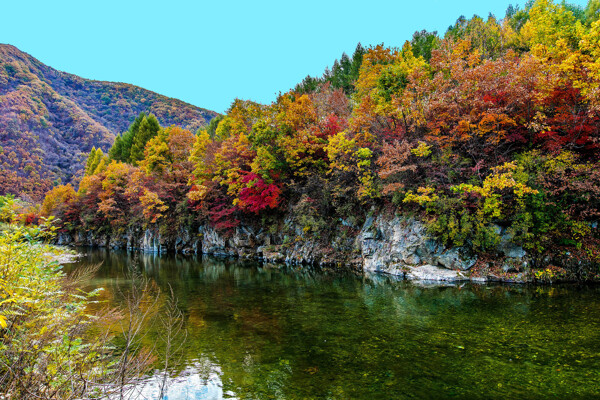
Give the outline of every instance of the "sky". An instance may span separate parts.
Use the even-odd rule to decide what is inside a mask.
[[[106,0],[100,1],[18,1],[0,0],[0,43],[12,44],[51,67],[90,79],[130,83],[223,114],[235,98],[266,103],[274,101],[278,93],[291,89],[307,75],[318,76],[344,52],[351,56],[358,42],[365,46],[380,44],[399,47],[418,30],[438,31],[441,35],[461,14],[469,18],[475,14],[485,17],[491,12],[498,18],[503,17],[511,0],[468,1],[410,0],[329,1],[323,0],[281,1],[171,0],[167,1]],[[585,6],[588,0],[571,0],[570,3]]]

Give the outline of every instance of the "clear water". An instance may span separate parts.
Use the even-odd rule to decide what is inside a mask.
[[[409,283],[382,276],[359,277],[286,268],[266,268],[258,264],[211,258],[140,255],[137,264],[165,293],[170,283],[184,313],[188,335],[178,366],[168,372],[171,378],[168,399],[350,399],[511,398],[518,399],[553,398],[600,398],[600,288],[571,286],[543,287],[468,285],[444,286]],[[79,263],[104,263],[89,286],[106,288],[101,298],[112,304],[119,304],[128,284],[126,273],[133,257],[128,253],[84,250],[88,253]],[[156,380],[162,373],[158,367],[154,377],[149,377],[139,389],[149,398],[157,398]],[[156,342],[156,325],[149,328],[147,342]]]

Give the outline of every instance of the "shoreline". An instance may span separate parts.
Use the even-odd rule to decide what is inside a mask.
[[[104,246],[73,245],[59,247],[78,253],[64,255],[56,259],[61,264],[75,263],[86,255],[79,250],[84,249],[138,253],[160,257],[169,256],[202,257],[257,262],[264,268],[277,269],[299,267],[319,273],[352,274],[357,276],[370,278],[375,277],[419,284],[439,286],[453,286],[465,284],[488,285],[492,284],[523,286],[531,285],[536,286],[567,285],[599,285],[600,281],[596,280],[579,281],[566,279],[546,280],[536,279],[532,271],[502,276],[490,274],[485,276],[467,271],[454,270],[442,268],[431,265],[424,265],[415,267],[405,266],[394,271],[358,269],[349,265],[344,265],[340,263],[309,263],[283,259],[275,259],[256,254],[253,256],[246,254],[242,257],[236,253],[212,252],[200,252],[196,253],[184,252],[158,252],[135,248],[112,248]]]

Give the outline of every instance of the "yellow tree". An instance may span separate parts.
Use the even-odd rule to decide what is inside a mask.
[[[358,105],[354,110],[350,123],[350,130],[361,147],[372,147],[374,142],[379,142],[389,139],[396,139],[408,130],[414,123],[422,120],[422,115],[418,111],[422,108],[418,105],[422,100],[423,92],[419,89],[424,86],[423,81],[428,79],[428,63],[421,57],[415,57],[410,43],[406,42],[401,50],[393,48],[385,48],[381,45],[369,49],[364,56],[356,86],[357,90],[354,96],[354,100]]]
[[[47,193],[42,204],[41,214],[44,216],[59,216],[70,203],[77,199],[77,194],[71,185],[67,184],[68,185],[60,185],[55,187]]]
[[[537,47],[537,52],[552,51],[557,44],[563,42],[571,49],[576,49],[584,31],[584,27],[564,4],[556,4],[551,0],[536,0],[529,12],[529,18],[522,28],[520,34],[525,43],[533,50]]]
[[[325,148],[330,162],[330,167],[329,174],[333,176],[334,180],[337,175],[340,178],[347,176],[351,177],[352,181],[357,180],[350,183],[358,185],[358,197],[364,200],[375,197],[379,194],[376,189],[372,163],[374,156],[372,150],[366,147],[362,147],[358,146],[356,140],[348,138],[346,132],[340,132],[332,137]],[[349,183],[346,178],[345,182],[337,182],[338,189],[341,189],[341,185]]]
[[[160,175],[167,173],[173,173],[178,167],[181,168],[181,164],[188,161],[195,139],[192,133],[179,127],[172,126],[165,129],[161,129],[158,134],[147,143],[145,150],[145,157],[139,164],[141,168],[145,170],[147,174],[156,173]]]

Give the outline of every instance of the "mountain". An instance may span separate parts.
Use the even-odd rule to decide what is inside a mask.
[[[0,44],[0,194],[13,194],[38,200],[56,183],[77,182],[87,155],[93,146],[108,151],[116,135],[126,130],[140,112],[153,113],[158,119],[162,126],[176,125],[194,131],[205,125],[218,114],[153,92],[130,84],[89,80],[78,76],[56,70],[11,45]]]

